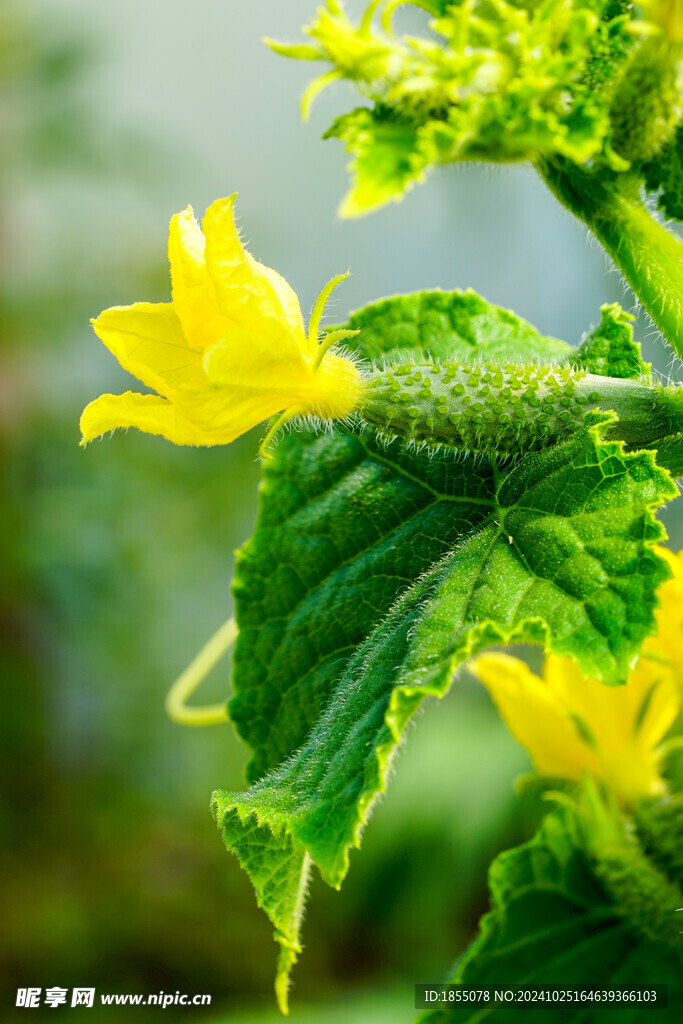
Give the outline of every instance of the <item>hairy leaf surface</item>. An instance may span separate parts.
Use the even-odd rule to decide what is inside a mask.
[[[333,440],[300,433],[290,442],[283,442],[264,474],[257,532],[238,554],[234,588],[240,634],[235,653],[231,718],[254,754],[247,774],[253,782],[301,745],[330,696],[349,657],[391,607],[395,597],[480,522],[492,507],[495,474],[489,463],[470,459],[456,462],[450,452],[425,456],[395,445],[389,452],[372,444],[371,435],[363,439],[336,434]],[[377,363],[404,358],[462,358],[464,362],[478,357],[556,362],[574,351],[565,342],[541,336],[530,324],[504,309],[489,304],[473,292],[428,291],[385,299],[350,315],[348,327],[361,330],[361,355]]]
[[[284,1006],[288,973],[299,949],[299,927],[311,859],[329,884],[339,886],[348,868],[349,847],[357,845],[373,802],[385,787],[390,763],[406,725],[425,696],[443,696],[456,666],[487,645],[517,641],[537,642],[578,659],[586,671],[614,684],[623,680],[640,645],[653,626],[654,591],[668,572],[650,547],[664,535],[652,512],[676,490],[649,453],[624,454],[621,444],[600,439],[611,415],[597,414],[566,443],[529,456],[507,472],[484,460],[408,450],[400,440],[380,447],[371,432],[323,437],[300,433],[281,444],[265,472],[257,532],[240,553],[234,589],[240,635],[236,651],[231,717],[254,752],[249,772],[254,785],[244,794],[215,793],[212,806],[226,843],[250,875],[282,947],[277,993]],[[353,326],[362,325],[363,355],[388,360],[427,340],[432,356],[453,353],[540,358],[546,343],[529,325],[469,294],[423,293],[377,304],[351,317]],[[547,342],[548,361],[562,353],[562,342]]]

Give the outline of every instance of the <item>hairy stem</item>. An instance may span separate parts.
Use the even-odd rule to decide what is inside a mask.
[[[210,639],[189,665],[173,684],[166,698],[166,712],[173,720],[184,725],[198,726],[222,723],[228,720],[226,702],[200,707],[190,707],[186,703],[214,666],[234,643],[238,634],[235,618],[231,617]]]
[[[640,198],[637,181],[622,175],[607,180],[557,162],[539,161],[536,168],[553,193],[569,210],[586,224],[614,261],[657,326],[679,356],[683,359],[683,243],[650,215]]]

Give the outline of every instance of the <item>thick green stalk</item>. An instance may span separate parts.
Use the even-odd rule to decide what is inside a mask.
[[[607,178],[581,171],[564,164],[539,161],[537,169],[556,197],[591,230],[621,271],[640,301],[679,357],[683,359],[683,243],[649,214],[639,195],[638,182],[623,175],[617,175]]]

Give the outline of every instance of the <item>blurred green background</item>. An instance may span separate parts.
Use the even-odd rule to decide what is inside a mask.
[[[0,820],[7,862],[0,876],[3,913],[2,1020],[12,1020],[17,986],[95,986],[100,992],[211,993],[213,1007],[184,1014],[222,1022],[277,1021],[272,994],[275,944],[246,877],[224,850],[207,808],[212,788],[240,789],[246,752],[228,725],[192,731],[170,723],[162,708],[167,687],[206,639],[229,616],[233,550],[248,536],[255,517],[258,431],[227,449],[183,449],[132,431],[79,450],[77,422],[84,404],[102,392],[125,390],[131,382],[92,333],[87,320],[107,306],[170,296],[165,249],[169,216],[191,203],[200,216],[211,200],[238,190],[238,214],[251,252],[293,284],[306,311],[325,281],[348,268],[353,274],[337,293],[334,318],[386,294],[428,287],[470,287],[532,321],[541,331],[577,342],[607,300],[633,301],[584,232],[554,203],[528,169],[447,168],[403,202],[361,221],[340,222],[334,213],[345,187],[344,158],[338,144],[318,139],[331,117],[350,106],[343,87],[324,94],[306,127],[299,122],[297,100],[312,70],[276,58],[260,42],[262,35],[293,40],[313,12],[316,0],[262,0],[254,5],[223,0],[0,0],[1,309],[3,490],[2,676],[5,690],[0,756],[6,795]],[[412,1022],[414,982],[440,980],[472,937],[486,904],[486,870],[494,853],[529,836],[540,813],[532,798],[517,801],[511,783],[529,766],[480,689],[464,679],[441,705],[431,705],[411,732],[388,795],[377,809],[341,894],[314,880],[304,933],[306,951],[295,974],[292,1022]],[[647,356],[664,371],[677,373],[659,339],[638,323]],[[227,661],[203,687],[207,702],[229,695]],[[680,521],[667,514],[675,548],[683,542]],[[92,1021],[132,1012],[89,1010]]]

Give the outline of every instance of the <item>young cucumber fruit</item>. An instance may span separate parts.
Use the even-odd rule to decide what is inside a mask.
[[[430,362],[421,364],[394,365],[375,371],[366,379],[361,415],[383,434],[430,445],[444,445],[473,452],[516,455],[565,440],[582,425],[586,412],[594,409],[613,410],[620,419],[607,433],[631,444],[647,444],[679,431],[683,423],[683,389],[655,387],[636,381],[598,376],[571,367],[500,365],[478,362],[467,364]]]

